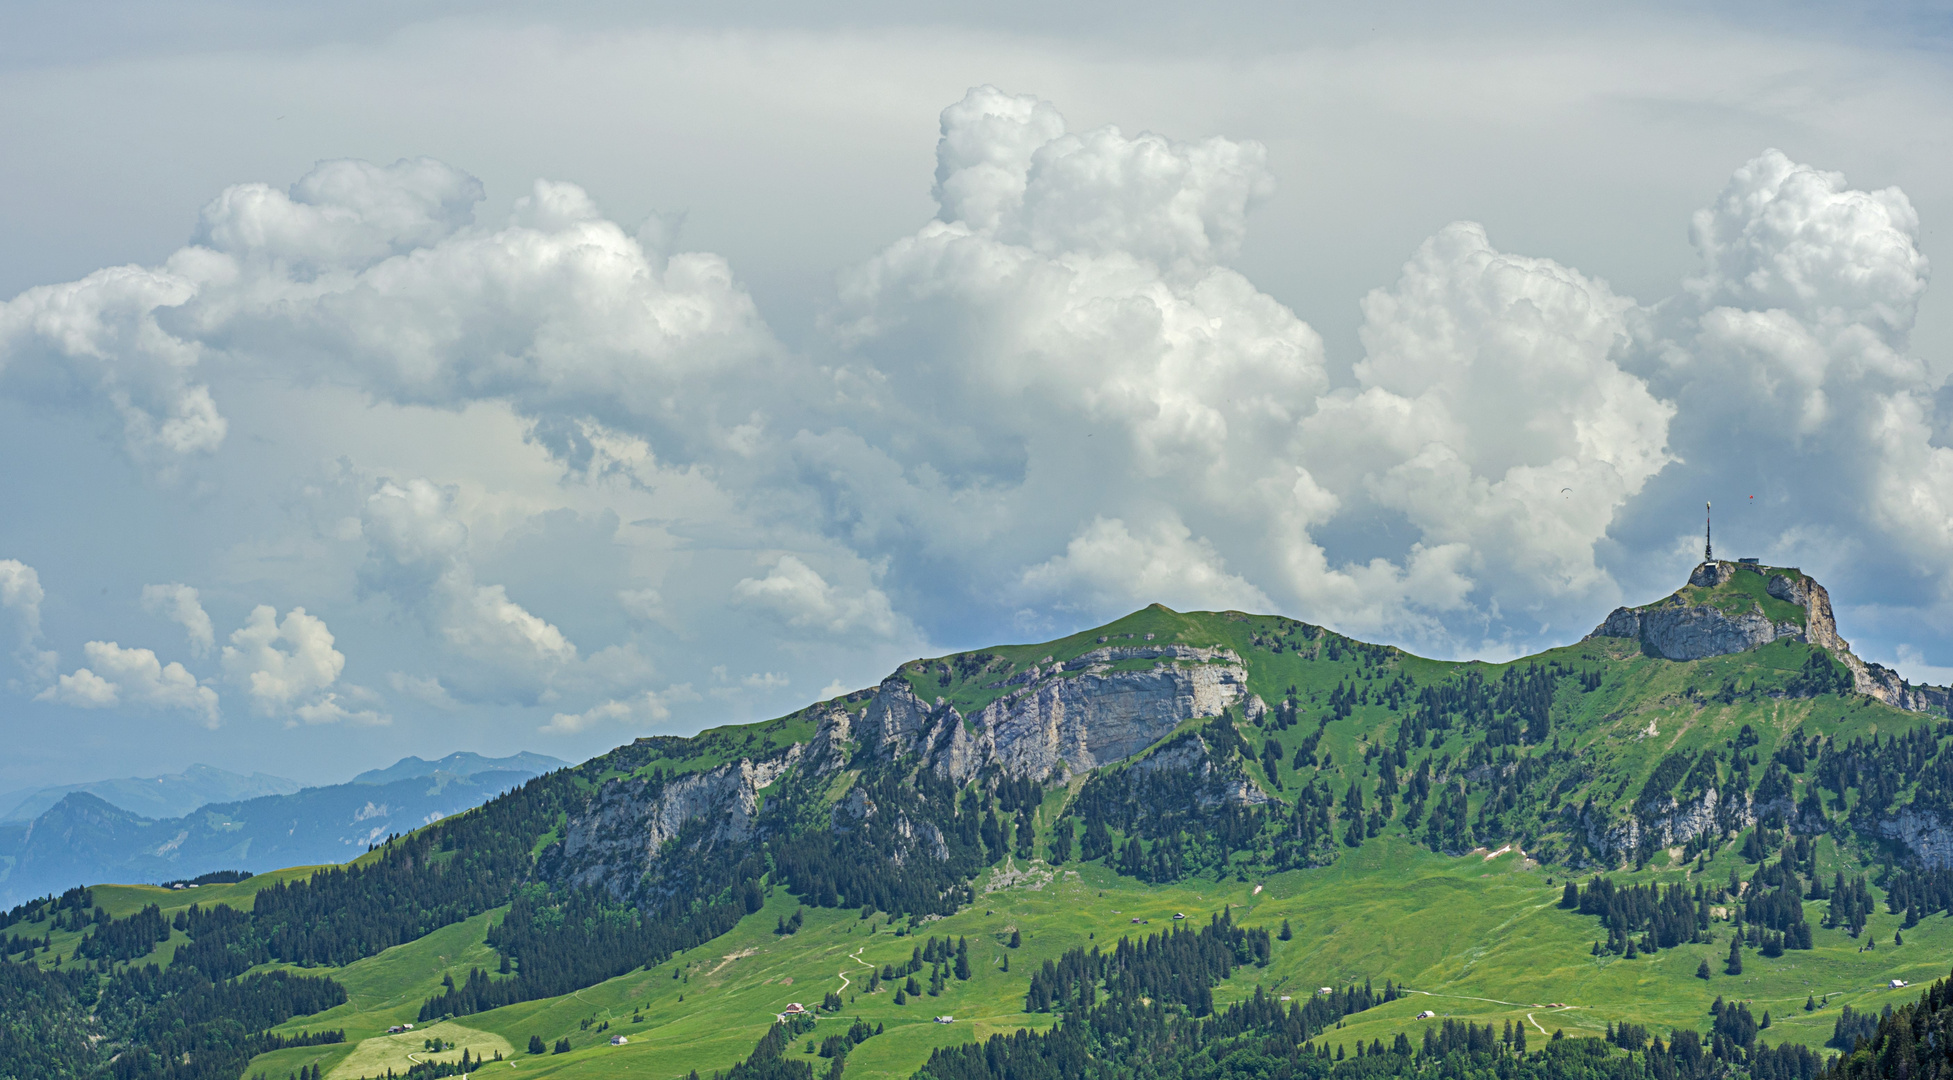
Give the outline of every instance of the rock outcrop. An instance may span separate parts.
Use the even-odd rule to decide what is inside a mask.
[[[1752,792],[1725,793],[1713,787],[1685,800],[1670,795],[1635,807],[1632,812],[1618,818],[1604,814],[1591,805],[1574,812],[1589,850],[1602,856],[1603,861],[1615,863],[1634,857],[1636,851],[1680,845],[1704,836],[1728,836],[1764,820],[1779,819],[1794,833],[1820,834],[1831,826],[1819,811],[1805,815],[1787,798],[1759,802]]]
[[[1236,761],[1223,765],[1201,738],[1191,736],[1165,747],[1135,763],[1127,771],[1128,782],[1143,791],[1148,788],[1153,777],[1168,774],[1192,779],[1197,788],[1193,803],[1202,811],[1213,810],[1223,805],[1254,806],[1275,804],[1277,800],[1256,786]]]
[[[743,759],[708,771],[675,777],[660,784],[648,778],[614,779],[601,786],[581,813],[568,819],[560,847],[551,853],[553,876],[576,888],[601,888],[618,900],[638,900],[640,892],[657,887],[655,870],[668,845],[682,844],[704,850],[753,840],[761,790],[774,783],[803,758],[804,746],[797,744],[765,760]]]
[[[839,700],[814,707],[807,716],[817,724],[813,738],[761,759],[744,759],[671,779],[619,778],[604,784],[565,825],[563,840],[547,857],[546,876],[578,888],[601,887],[617,899],[640,902],[660,895],[662,869],[676,850],[710,851],[750,843],[763,836],[760,791],[793,775],[813,784],[851,768],[906,761],[960,785],[987,772],[1001,778],[1054,782],[1141,754],[1189,719],[1213,717],[1232,707],[1248,720],[1267,712],[1265,704],[1248,692],[1246,666],[1232,650],[1163,645],[1102,647],[1071,660],[1030,666],[1007,679],[1007,692],[967,717],[944,702],[926,703],[901,673],[884,680],[857,714]],[[1222,769],[1199,738],[1189,738],[1136,765],[1134,772],[1170,770],[1198,779],[1203,811],[1224,801],[1251,806],[1271,801],[1237,764]],[[947,858],[944,837],[934,825],[902,819],[889,823],[906,844],[898,857]],[[867,824],[882,810],[857,787],[826,809],[829,827],[844,833]]]
[[[1873,823],[1872,831],[1885,838],[1898,840],[1916,856],[1926,867],[1935,869],[1953,865],[1953,828],[1942,822],[1937,812],[1905,806],[1893,817]]]
[[[1785,637],[1804,641],[1813,621],[1807,597],[1814,595],[1821,600],[1823,622],[1831,638],[1835,638],[1835,627],[1830,621],[1828,598],[1816,583],[1800,575],[1797,582],[1780,573],[1770,578],[1770,594],[1808,609],[1804,622],[1774,622],[1758,607],[1731,615],[1708,603],[1690,603],[1680,591],[1658,603],[1639,608],[1617,607],[1589,637],[1623,637],[1637,639],[1649,654],[1673,660],[1691,660],[1746,651]],[[1713,590],[1731,581],[1739,567],[1725,562],[1706,562],[1697,566],[1690,576],[1689,586]],[[1816,630],[1821,638],[1826,630]]]
[[[1006,777],[1058,780],[1133,756],[1159,740],[1187,719],[1215,716],[1232,706],[1249,720],[1266,712],[1266,705],[1247,691],[1247,672],[1239,656],[1228,650],[1167,645],[1100,648],[1065,663],[1030,667],[1008,680],[1015,688],[966,718],[951,706],[926,706],[899,675],[883,681],[861,724],[863,746],[882,756],[911,755],[960,784],[993,764]],[[1113,670],[1115,664],[1135,660],[1154,660],[1151,670]]]
[[[1947,687],[1912,686],[1891,669],[1859,659],[1838,632],[1827,591],[1813,579],[1800,573],[1771,572],[1765,588],[1771,597],[1805,609],[1802,621],[1772,621],[1758,606],[1731,614],[1707,603],[1690,603],[1680,592],[1645,608],[1616,608],[1588,638],[1611,637],[1636,639],[1648,654],[1682,662],[1750,650],[1783,638],[1821,646],[1851,671],[1854,690],[1903,709],[1920,712],[1930,708],[1947,709],[1953,700]],[[1699,564],[1690,575],[1689,585],[1712,590],[1731,582],[1741,565],[1719,561]]]
[[[1702,836],[1723,833],[1728,827],[1745,828],[1756,820],[1746,792],[1727,798],[1712,788],[1683,803],[1670,796],[1657,805],[1639,807],[1622,818],[1610,818],[1589,807],[1581,810],[1580,821],[1589,849],[1613,861],[1624,860],[1643,848],[1661,848],[1685,843]]]
[[[1687,605],[1678,603],[1638,610],[1625,608],[1616,609],[1593,635],[1637,638],[1649,653],[1673,660],[1693,660],[1745,651],[1787,636],[1802,639],[1802,627],[1774,623],[1757,611],[1732,617],[1710,605]]]

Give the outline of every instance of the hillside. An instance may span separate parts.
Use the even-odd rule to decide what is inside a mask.
[[[1548,1034],[1612,1036],[1656,1074],[1812,1076],[1825,1043],[1852,1040],[1843,1007],[1875,1011],[1953,964],[1953,847],[1944,691],[1910,686],[1849,654],[1820,586],[1793,570],[1706,563],[1672,599],[1614,613],[1588,640],[1503,665],[1435,662],[1286,618],[1150,608],[1067,639],[911,661],[880,684],[771,721],[633,743],[387,844],[345,869],[187,891],[100,890],[13,913],[7,930],[95,1002],[107,1044],[141,1049],[144,1036],[114,1018],[158,1007],[133,970],[154,961],[218,993],[240,972],[328,977],[344,1004],[275,1018],[268,1036],[227,1035],[204,1059],[279,1076],[315,1067],[337,1080],[499,1052],[530,1075],[674,1077],[741,1066],[754,1076],[808,1075],[887,1076],[1057,1075],[1088,1059],[1107,1077],[1240,1059],[1242,1075],[1401,1075],[1459,1060],[1549,1076],[1617,1074],[1630,1058],[1584,1038],[1562,1049]],[[192,899],[243,913],[170,925]],[[326,1028],[346,1040],[276,1050],[275,1039]],[[820,1014],[762,1038],[791,1001]],[[973,1058],[952,1049],[992,1035],[1012,1036]],[[1503,1034],[1515,1023],[1535,1041],[1528,1051]]]

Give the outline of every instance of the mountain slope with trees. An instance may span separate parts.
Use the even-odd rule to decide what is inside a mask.
[[[1953,732],[1924,691],[1887,700],[1860,690],[1848,647],[1763,603],[1787,604],[1732,563],[1710,586],[1692,585],[1687,609],[1770,618],[1769,640],[1679,662],[1606,625],[1586,641],[1506,664],[1435,662],[1283,617],[1147,609],[1067,639],[909,662],[877,686],[761,723],[641,740],[382,845],[348,865],[270,880],[244,903],[171,926],[140,908],[112,915],[51,901],[9,915],[0,948],[59,971],[92,974],[97,994],[167,954],[219,988],[273,969],[352,972],[470,925],[475,960],[388,1009],[415,1023],[501,1024],[667,968],[680,985],[698,956],[761,925],[756,951],[791,954],[813,925],[907,935],[940,920],[988,922],[996,894],[1090,879],[1114,894],[1171,896],[1197,907],[1210,892],[1311,894],[1310,881],[1402,886],[1411,866],[1519,861],[1525,874],[1580,878],[1544,891],[1555,934],[1591,935],[1566,977],[1628,961],[1688,968],[1668,992],[1679,1002],[1748,965],[1778,965],[1786,955],[1862,970],[1884,919],[1931,948],[1926,919],[1952,906]],[[1249,1009],[1230,1034],[1168,1035],[1162,1007],[1204,1024],[1218,1006],[1192,986],[1078,1006],[1076,1041],[1021,1045],[1027,1063],[1162,1039],[1234,1053],[1293,1026],[1288,1007]],[[1719,1047],[1708,1029],[1685,1051],[1695,1024],[1662,1005],[1633,1015],[1671,1025],[1645,1068],[1703,1077],[1725,1067],[1808,1077],[1814,1059],[1757,1058],[1754,1042]],[[964,968],[934,947],[905,964],[864,965],[856,974],[892,1001],[953,995]],[[1079,986],[1114,983],[1063,975],[1100,962],[1051,954],[1051,974],[999,955],[1026,1027]],[[1436,1042],[1389,1067],[1412,1072],[1457,1053],[1494,1070],[1512,1045],[1465,1029],[1434,1028]],[[1407,956],[1388,920],[1361,933],[1375,948],[1304,979],[1388,978]],[[1251,944],[1239,962],[1257,968],[1315,952]],[[1288,1047],[1269,1070],[1345,1069]],[[105,1038],[139,1050],[148,1030],[125,1021]],[[855,1058],[900,1054],[906,1035],[860,1048]],[[976,1067],[952,1054],[930,1064],[946,1078]],[[1195,979],[1222,986],[1241,977],[1233,963]],[[1361,1050],[1368,1061],[1398,1053],[1395,1038]],[[1439,957],[1414,969],[1422,981],[1445,967]],[[1375,1023],[1404,1023],[1386,1006]]]

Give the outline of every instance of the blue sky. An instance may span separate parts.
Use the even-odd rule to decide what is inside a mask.
[[[409,754],[533,749],[573,760],[640,735],[764,717],[876,680],[904,658],[1068,632],[1148,603],[1277,611],[1436,656],[1502,658],[1580,637],[1615,606],[1665,594],[1699,556],[1701,502],[1717,501],[1719,552],[1803,566],[1831,588],[1843,630],[1865,656],[1942,683],[1951,670],[1953,306],[1930,282],[1938,232],[1953,216],[1953,113],[1939,11],[1613,8],[1602,18],[1518,6],[1465,17],[1408,5],[1363,14],[1243,4],[1198,17],[1136,8],[854,6],[822,13],[617,6],[352,5],[330,23],[268,5],[190,4],[160,21],[143,5],[73,5],[0,14],[0,462],[0,717],[11,734],[0,789],[211,765],[324,782]]]

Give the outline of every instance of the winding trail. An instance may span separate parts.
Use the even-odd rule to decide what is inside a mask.
[[[1527,1018],[1543,1036],[1549,1034],[1543,1026],[1539,1024],[1533,1013],[1526,1013]]]
[[[856,950],[856,954],[851,954],[846,957],[873,971],[875,966],[861,959],[859,954],[865,949],[865,945]],[[852,984],[847,972],[844,970],[838,973],[842,981],[841,992],[847,991]]]

